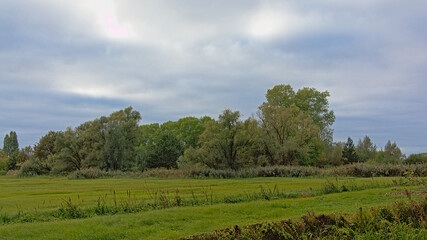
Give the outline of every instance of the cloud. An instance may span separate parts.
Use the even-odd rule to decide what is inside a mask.
[[[62,127],[65,123],[76,124],[130,105],[141,111],[144,122],[173,120],[188,115],[206,115],[216,116],[225,108],[241,110],[245,116],[250,116],[264,100],[265,91],[277,84],[290,84],[296,89],[307,86],[329,91],[331,106],[339,119],[348,119],[346,126],[337,124],[336,135],[338,140],[348,135],[361,133],[347,130],[361,118],[369,118],[371,126],[378,126],[386,118],[413,123],[424,132],[427,127],[412,119],[423,119],[426,99],[424,93],[426,89],[427,33],[422,23],[426,21],[427,6],[421,1],[341,1],[335,0],[302,2],[276,1],[187,1],[183,2],[94,0],[81,2],[45,0],[15,1],[0,2],[0,86],[3,93],[0,100],[11,105],[0,107],[1,112],[13,111],[13,115],[2,116],[1,120],[5,130],[15,126],[10,119],[26,118],[28,111],[43,112],[48,118],[32,115],[36,128]],[[23,122],[20,129],[30,129],[31,123]],[[404,131],[411,132],[408,127],[395,134],[406,136]],[[393,122],[384,131],[389,131],[399,121]],[[78,109],[90,114],[79,116]],[[15,97],[25,93],[25,98]]]

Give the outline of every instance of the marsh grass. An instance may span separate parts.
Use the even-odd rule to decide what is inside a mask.
[[[87,218],[96,216],[134,213],[178,207],[195,206],[204,206],[218,204],[232,204],[255,201],[269,201],[273,200],[310,197],[336,193],[348,192],[379,188],[406,186],[416,185],[414,181],[409,181],[403,178],[397,179],[393,179],[393,181],[379,181],[373,178],[368,181],[364,181],[361,183],[356,180],[348,180],[342,181],[337,178],[334,180],[323,180],[324,183],[318,188],[309,187],[304,190],[289,190],[282,188],[276,183],[272,186],[267,184],[260,184],[257,191],[246,191],[242,193],[223,195],[218,195],[211,187],[200,188],[198,195],[192,189],[191,194],[181,194],[178,188],[173,191],[158,189],[148,191],[144,194],[138,196],[129,190],[119,194],[115,189],[110,190],[110,194],[105,194],[97,197],[96,205],[85,206],[85,199],[78,194],[74,200],[70,197],[62,199],[60,206],[56,209],[48,211],[44,211],[36,208],[32,211],[25,212],[20,208],[16,214],[8,214],[0,210],[0,224],[4,224],[28,222],[46,221],[70,219]]]
[[[396,201],[392,205],[371,208],[364,210],[361,206],[358,211],[352,214],[320,214],[316,215],[313,211],[310,211],[299,219],[295,220],[290,219],[273,222],[266,222],[239,227],[238,225],[209,233],[182,238],[180,240],[233,239],[263,239],[267,240],[286,239],[397,239],[425,239],[427,236],[427,197],[416,201],[409,199]]]

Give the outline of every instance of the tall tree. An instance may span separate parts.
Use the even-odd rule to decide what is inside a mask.
[[[400,149],[397,145],[396,142],[391,143],[391,142],[392,141],[388,140],[385,146],[384,151],[385,157],[387,162],[399,162],[403,160],[403,155]]]
[[[75,130],[78,140],[77,140],[81,146],[79,151],[82,157],[82,167],[84,168],[100,166],[102,165],[103,156],[105,141],[105,129],[108,122],[108,117],[103,116],[95,120],[86,122],[78,126]]]
[[[197,156],[199,161],[212,168],[229,168],[235,170],[251,164],[251,159],[247,158],[248,152],[255,148],[256,142],[253,140],[257,139],[251,135],[256,133],[256,123],[254,119],[249,119],[244,122],[240,120],[240,112],[227,109],[219,116],[219,121],[212,121],[208,122],[205,130],[200,137],[200,147],[197,154],[193,154]]]
[[[320,156],[320,150],[322,146],[319,136],[319,127],[312,123],[311,119],[292,103],[289,107],[278,105],[272,105],[268,103],[263,103],[259,108],[260,110],[258,114],[263,135],[264,144],[267,157],[272,165],[277,164],[286,165],[298,163],[305,165],[314,165]]]
[[[1,149],[0,150],[0,172],[6,171],[7,170],[7,166],[8,158],[6,153]]]
[[[139,129],[138,124],[141,118],[140,113],[132,110],[132,106],[128,108],[112,113],[109,117],[105,130],[105,142],[103,156],[103,162],[102,167],[108,169],[121,170],[133,167],[136,163],[136,153],[135,148],[139,145],[138,137]]]
[[[371,139],[367,136],[366,135],[363,139],[363,141],[359,139],[359,140],[358,144],[356,148],[356,152],[359,157],[359,160],[362,162],[366,162],[366,161],[375,159],[376,151],[376,146],[372,143]]]
[[[55,149],[56,153],[54,157],[54,164],[53,171],[58,173],[61,172],[69,172],[75,170],[79,170],[82,168],[82,164],[84,159],[84,155],[82,153],[83,142],[81,141],[82,139],[78,137],[77,132],[70,127],[68,127],[65,132],[59,132],[57,138],[56,136]]]
[[[202,134],[206,127],[206,123],[212,120],[212,118],[207,116],[200,118],[192,117],[188,117],[182,118],[175,122],[170,121],[162,124],[162,128],[168,129],[182,144],[185,150],[190,147],[196,148],[199,140],[199,136]]]
[[[349,136],[346,143],[345,143],[342,155],[344,164],[345,163],[354,163],[359,161],[358,155],[357,155],[353,141]]]
[[[49,173],[53,165],[54,160],[54,156],[56,152],[55,147],[56,137],[57,137],[59,133],[54,131],[50,131],[45,135],[44,135],[34,147],[34,156],[37,160],[38,165],[40,166],[40,172],[45,173]]]
[[[329,109],[329,101],[328,103],[329,91],[320,92],[313,88],[307,88],[299,89],[295,94],[295,92],[290,85],[277,85],[268,90],[266,96],[268,106],[279,106],[289,108],[293,105],[299,108],[302,112],[310,117],[312,122],[319,127],[320,138],[328,143],[332,143],[332,137],[333,131],[331,127],[335,120],[335,116],[333,111]]]
[[[15,131],[11,131],[10,133],[5,135],[4,141],[3,148],[8,157],[7,166],[7,170],[13,170],[17,168],[17,164],[19,155],[19,146],[17,138],[17,135]]]
[[[176,137],[172,132],[167,129],[159,128],[153,136],[147,143],[138,153],[138,157],[140,168],[143,170],[147,168],[156,168],[161,167],[168,168],[177,168],[177,161],[179,157],[183,154],[183,145]]]
[[[17,135],[15,131],[11,131],[10,133],[5,135],[3,145],[3,149],[9,158],[13,153],[20,151],[19,150],[19,146],[17,138]]]

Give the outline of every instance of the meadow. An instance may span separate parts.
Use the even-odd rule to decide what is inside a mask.
[[[195,179],[137,178],[71,179],[63,177],[43,177],[17,178],[2,176],[0,180],[0,239],[32,239],[36,238],[51,239],[174,239],[212,231],[236,225],[245,225],[268,221],[276,221],[284,219],[296,219],[310,211],[317,213],[351,213],[358,209],[390,204],[399,199],[405,199],[404,190],[419,191],[423,189],[407,179],[396,177],[359,178],[351,177],[328,178],[324,177],[284,178]]]

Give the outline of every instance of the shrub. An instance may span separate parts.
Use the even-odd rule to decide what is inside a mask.
[[[68,177],[70,179],[93,179],[105,177],[130,177],[135,176],[137,175],[133,172],[123,172],[119,170],[111,171],[102,170],[98,168],[86,168],[88,169],[83,169],[77,170],[69,174]]]
[[[18,176],[33,176],[38,175],[45,174],[47,173],[42,166],[39,160],[35,158],[33,158],[23,163],[19,171]]]
[[[418,164],[427,163],[427,153],[421,153],[419,154],[412,154],[403,162],[406,164]]]

